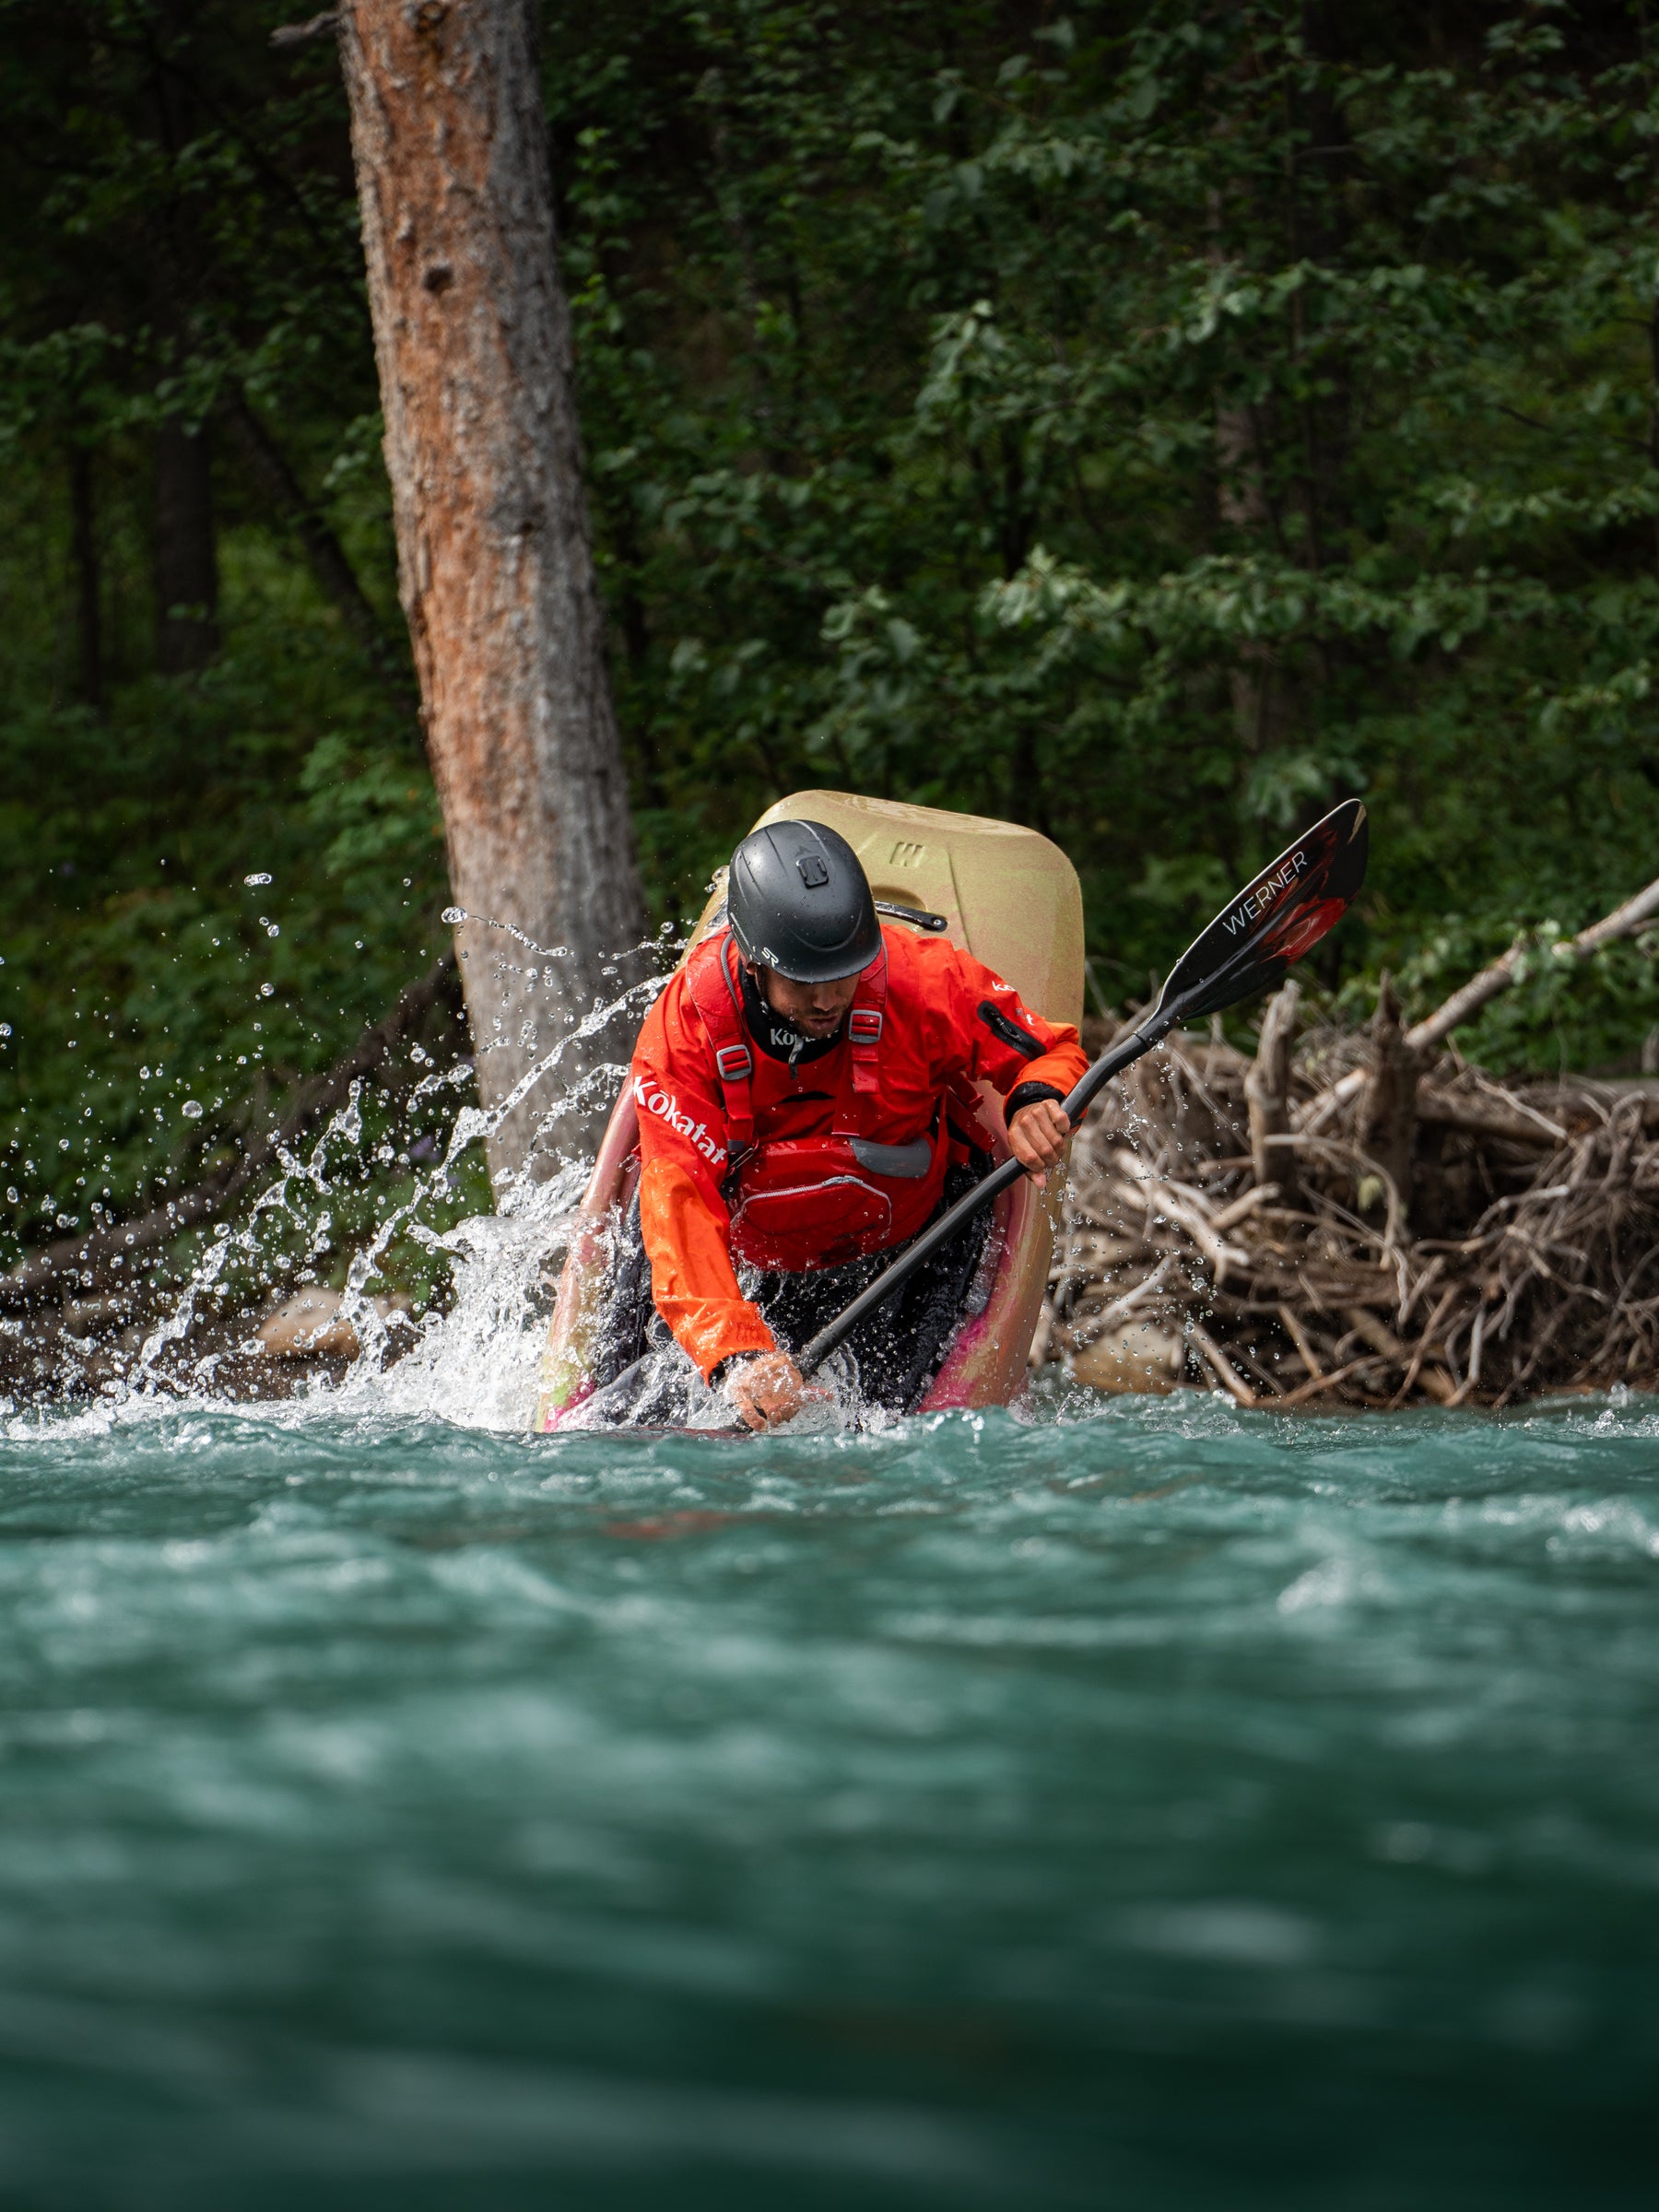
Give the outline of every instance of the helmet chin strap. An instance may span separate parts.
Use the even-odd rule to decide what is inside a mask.
[[[753,979],[762,1003],[773,1013],[779,1012],[772,1002],[768,987],[768,982],[773,972],[765,963],[750,960],[739,950],[739,956],[745,973]]]

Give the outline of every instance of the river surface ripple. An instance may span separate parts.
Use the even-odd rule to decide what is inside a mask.
[[[1278,1419],[1191,1396],[911,1422],[888,1434],[759,1441],[525,1437],[331,1407],[193,1408],[8,1422],[0,1457],[0,2201],[45,2207],[825,2206],[1555,2207],[1653,2203],[1659,1979],[1659,1419],[1650,1401],[1483,1417]]]

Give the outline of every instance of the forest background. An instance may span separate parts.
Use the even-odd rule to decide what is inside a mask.
[[[1460,1043],[1493,1066],[1637,1066],[1659,1027],[1653,943],[1616,946],[1573,974],[1551,945],[1653,877],[1659,846],[1659,53],[1641,6],[1209,5],[999,6],[973,0],[616,0],[604,11],[552,0],[543,9],[545,96],[611,668],[653,920],[677,925],[755,813],[787,790],[820,782],[1028,820],[1059,841],[1082,872],[1099,991],[1133,1001],[1233,885],[1336,798],[1360,794],[1373,809],[1372,880],[1363,910],[1315,964],[1323,991],[1359,1014],[1386,966],[1418,1010],[1525,929],[1537,957]],[[332,39],[271,46],[293,0],[0,0],[0,1258],[199,1176],[309,1071],[329,1065],[443,949],[444,856],[401,618],[344,96]]]

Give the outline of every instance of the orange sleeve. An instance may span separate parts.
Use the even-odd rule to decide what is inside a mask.
[[[727,1212],[722,1202],[718,1218],[683,1167],[662,1157],[644,1160],[640,1188],[641,1230],[651,1263],[653,1302],[706,1380],[722,1360],[736,1354],[771,1350],[775,1340],[757,1307],[741,1296],[727,1242]]]
[[[935,1004],[947,1019],[949,1034],[942,1042],[949,1065],[946,1071],[989,1082],[1003,1099],[1026,1083],[1050,1085],[1063,1097],[1072,1089],[1089,1065],[1075,1025],[1051,1023],[1026,1006],[1013,987],[970,954],[943,941],[925,947],[939,972],[934,984]]]
[[[1054,1041],[1049,1050],[1024,1065],[1023,1069],[1003,1095],[1026,1083],[1050,1084],[1064,1099],[1087,1072],[1089,1063],[1080,1045],[1077,1030],[1072,1025],[1043,1025],[1053,1031]]]
[[[652,1269],[653,1302],[705,1379],[722,1360],[735,1354],[773,1349],[774,1338],[754,1304],[741,1296],[729,1250],[729,1212],[721,1190],[729,1153],[723,1100],[708,1041],[681,978],[675,978],[660,998],[641,1029],[629,1076],[640,1119],[641,1170],[640,1194],[641,1230]]]

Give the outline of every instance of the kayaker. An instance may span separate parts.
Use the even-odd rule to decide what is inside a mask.
[[[729,871],[727,916],[669,983],[644,1023],[629,1071],[641,1129],[640,1228],[654,1310],[707,1382],[721,1388],[751,1430],[789,1419],[808,1392],[788,1349],[841,1308],[895,1246],[904,1244],[984,1165],[949,1109],[983,1079],[1003,1098],[1010,1149],[1039,1176],[1060,1162],[1070,1128],[1059,1103],[1087,1068],[1076,1027],[1043,1020],[987,967],[941,936],[900,922],[883,924],[856,853],[834,830],[810,821],[783,821],[755,831],[737,847]],[[887,1387],[875,1393],[903,1410],[917,1387],[909,1367],[941,1351],[985,1232],[982,1218],[975,1243],[956,1257],[958,1280],[940,1308],[935,1347],[893,1346],[893,1327],[853,1348],[864,1384],[886,1348]],[[737,1263],[760,1271],[748,1297],[737,1282]]]

